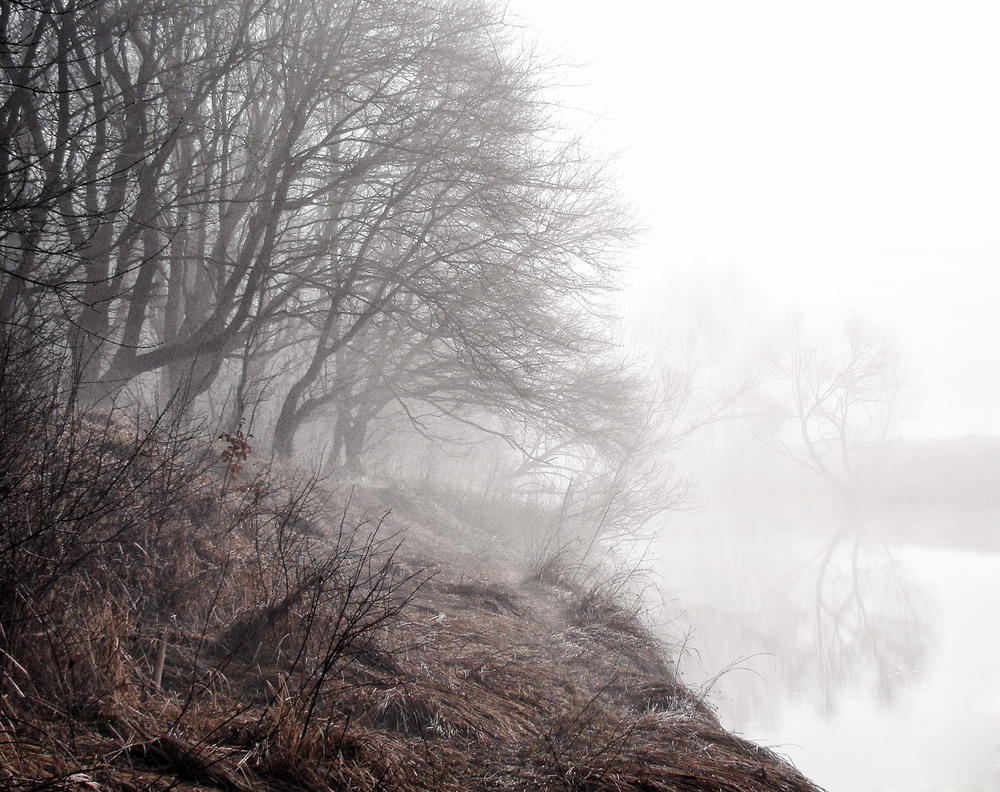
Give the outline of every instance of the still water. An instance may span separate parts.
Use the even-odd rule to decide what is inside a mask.
[[[660,572],[668,592],[666,636],[683,647],[681,669],[686,682],[704,691],[727,727],[788,757],[800,770],[830,792],[997,792],[1000,788],[1000,555],[887,542],[874,538],[872,528],[812,521],[805,530],[801,520],[752,521],[702,514],[675,520],[659,540]]]

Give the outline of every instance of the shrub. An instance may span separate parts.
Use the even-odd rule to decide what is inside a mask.
[[[222,437],[223,448],[208,438],[220,436],[170,420],[167,411],[142,420],[114,404],[95,414],[76,411],[58,360],[6,338],[0,350],[0,658],[0,691],[5,709],[23,723],[27,717],[55,717],[68,724],[83,717],[110,719],[117,731],[145,734],[136,713],[150,710],[153,695],[178,730],[210,731],[243,714],[257,712],[251,751],[263,767],[316,751],[316,740],[335,731],[341,667],[357,652],[373,650],[384,627],[399,613],[420,583],[420,573],[403,573],[395,560],[396,542],[383,534],[382,520],[353,515],[349,503],[339,511],[316,477],[286,477],[264,465],[248,474],[246,464],[252,449],[242,428]],[[26,740],[23,736],[0,745],[0,762]],[[149,750],[135,755],[168,755],[147,739]]]

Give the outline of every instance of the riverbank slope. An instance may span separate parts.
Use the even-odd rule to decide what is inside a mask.
[[[6,431],[0,443],[5,475],[4,546],[0,556],[0,694],[0,784],[12,790],[348,790],[680,790],[808,792],[816,788],[774,754],[724,731],[709,708],[680,683],[667,649],[652,637],[619,575],[574,567],[555,551],[527,559],[512,537],[523,515],[490,511],[462,495],[358,485],[330,489],[313,480],[248,469],[249,438],[234,432],[212,445],[161,426],[129,428],[116,420],[70,419]]]

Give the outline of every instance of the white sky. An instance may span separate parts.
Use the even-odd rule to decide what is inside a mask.
[[[895,333],[909,360],[919,392],[907,434],[937,436],[1000,432],[1000,2],[960,0],[945,2],[722,0],[606,1],[520,0],[509,7],[543,30],[542,41],[589,66],[579,79],[590,84],[571,98],[605,115],[597,142],[619,152],[623,188],[652,228],[646,245],[638,253],[637,304],[656,305],[657,294],[670,288],[671,272],[697,267],[741,272],[746,294],[776,313],[801,307],[807,314],[831,317],[859,310]]]

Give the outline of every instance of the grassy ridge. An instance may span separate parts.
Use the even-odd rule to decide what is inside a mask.
[[[724,731],[708,708],[678,682],[670,660],[616,585],[549,560],[527,570],[498,513],[477,521],[476,510],[450,496],[382,489],[328,490],[312,479],[283,479],[275,470],[248,470],[249,438],[237,431],[213,440],[161,420],[137,420],[112,411],[99,418],[74,416],[42,377],[27,375],[26,360],[10,359],[0,382],[0,785],[13,790],[397,790],[814,790],[810,783],[772,754]]]

